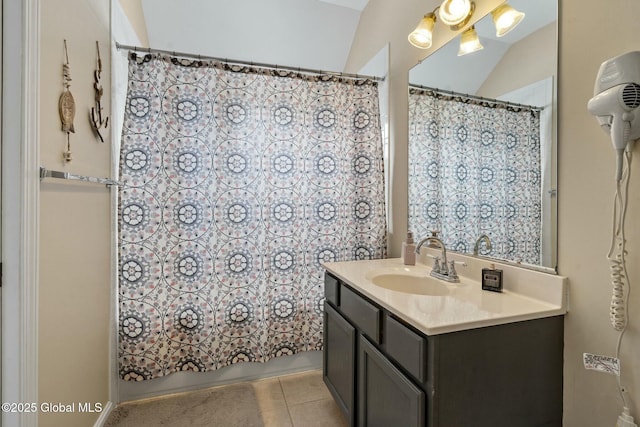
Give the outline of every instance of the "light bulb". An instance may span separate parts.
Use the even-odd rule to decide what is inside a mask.
[[[483,49],[483,47],[479,40],[477,33],[475,30],[474,25],[461,34],[461,39],[460,44],[459,51],[457,56],[461,56],[478,51]]]
[[[439,16],[443,23],[449,26],[457,26],[466,20],[472,12],[472,2],[469,0],[444,0],[439,9]]]
[[[432,12],[423,17],[418,25],[408,37],[409,42],[414,46],[423,49],[427,49],[431,47],[432,43],[432,38],[433,30],[435,23],[435,16]]]
[[[523,12],[519,12],[506,3],[504,3],[493,11],[492,12],[493,21],[496,28],[496,37],[502,37],[518,25],[525,15]]]

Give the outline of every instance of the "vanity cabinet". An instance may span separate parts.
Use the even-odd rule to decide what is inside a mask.
[[[560,427],[562,423],[563,316],[556,316],[435,335],[427,335],[403,321],[400,317],[362,295],[355,289],[328,273],[325,277],[326,292],[324,336],[325,341],[323,375],[326,384],[351,426],[456,427]]]
[[[425,426],[425,392],[418,387],[391,362],[365,337],[361,335],[360,340],[358,383],[358,403],[359,409],[357,426],[361,427],[376,426],[383,427],[388,426],[421,427]]]
[[[355,394],[356,343],[357,337],[356,329],[325,301],[324,323],[323,378],[332,395],[351,426],[355,424],[355,406],[354,402]]]

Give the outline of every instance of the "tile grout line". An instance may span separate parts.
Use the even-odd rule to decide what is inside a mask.
[[[285,400],[285,404],[287,411],[288,416],[292,427],[295,427],[289,406],[289,402],[288,401],[281,382],[281,377],[278,377],[278,383],[284,399]]]

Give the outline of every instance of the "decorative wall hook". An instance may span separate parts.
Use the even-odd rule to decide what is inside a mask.
[[[100,80],[102,71],[102,64],[99,47],[99,42],[96,41],[97,56],[96,69],[94,72],[94,83],[93,85],[95,93],[95,106],[91,108],[89,118],[93,129],[97,137],[99,137],[100,141],[104,143],[104,139],[100,132],[101,127],[107,128],[109,119],[108,117],[103,117],[103,109],[101,103],[101,99],[103,95],[103,89],[100,84]]]
[[[69,89],[71,80],[70,73],[70,68],[66,38],[64,44],[66,63],[63,64],[63,83],[64,89],[59,99],[59,113],[62,125],[62,131],[67,134],[67,149],[63,154],[64,160],[69,163],[72,159],[70,144],[70,133],[75,133],[73,121],[76,108],[74,98]]]

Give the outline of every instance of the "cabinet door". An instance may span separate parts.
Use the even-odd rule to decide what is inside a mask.
[[[354,327],[325,301],[324,323],[323,379],[335,400],[344,414],[350,426],[355,426],[355,384],[356,340],[357,334]]]
[[[364,337],[361,335],[359,343],[358,406],[359,410],[358,427],[388,427],[392,426],[413,427],[425,427],[425,393],[416,386]]]

